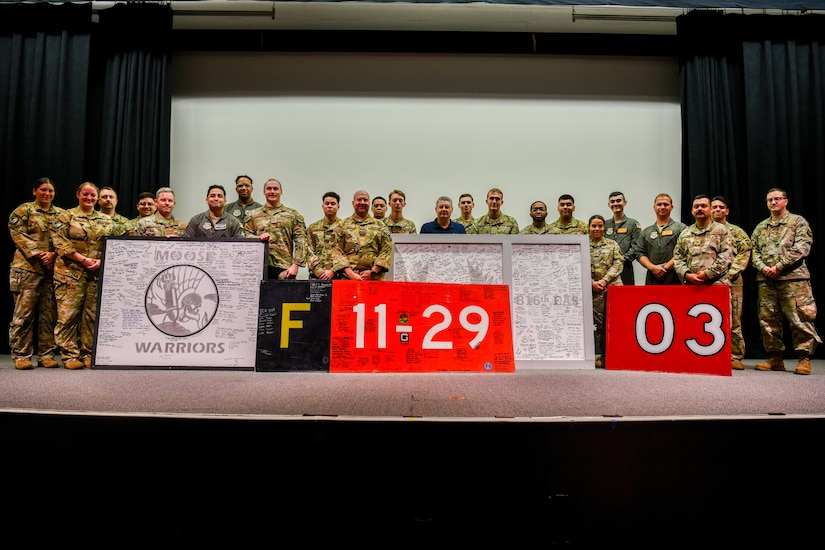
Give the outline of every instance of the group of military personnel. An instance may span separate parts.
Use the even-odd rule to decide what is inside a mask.
[[[227,204],[224,186],[209,185],[206,198],[208,209],[185,222],[174,217],[175,195],[169,186],[138,196],[138,217],[129,219],[115,212],[118,197],[114,189],[85,182],[77,189],[78,207],[66,210],[53,206],[54,184],[46,177],[34,182],[34,201],[21,205],[10,215],[9,228],[17,248],[11,267],[11,289],[16,303],[10,330],[12,355],[17,369],[32,369],[34,319],[38,316],[38,364],[45,367],[58,366],[55,356],[59,352],[66,368],[90,367],[100,253],[103,236],[124,235],[153,237],[256,238],[267,243],[269,278],[296,279],[300,267],[306,267],[312,279],[383,280],[391,265],[392,234],[416,234],[416,224],[403,216],[406,194],[396,188],[387,199],[359,190],[352,197],[353,215],[339,220],[340,196],[333,190],[322,195],[323,217],[306,227],[303,215],[282,203],[283,185],[273,177],[264,182],[264,205],[253,200],[253,178],[243,174],[235,179],[238,201]],[[768,191],[769,218],[758,224],[750,239],[742,229],[728,222],[729,204],[725,197],[696,196],[692,207],[695,223],[689,227],[671,218],[673,200],[666,194],[658,194],[654,201],[655,223],[645,228],[623,213],[628,200],[618,190],[607,197],[612,216],[594,215],[587,222],[574,218],[575,200],[566,193],[557,199],[558,220],[547,223],[547,204],[538,200],[530,205],[531,224],[520,230],[515,218],[502,212],[503,192],[495,187],[486,192],[487,214],[473,218],[474,197],[466,193],[459,196],[459,216],[453,219],[453,202],[447,195],[436,199],[435,219],[422,225],[420,233],[465,234],[590,234],[594,316],[602,344],[607,287],[619,284],[635,284],[633,261],[647,269],[645,284],[725,284],[731,287],[732,369],[743,369],[744,345],[741,329],[742,273],[749,264],[758,270],[760,327],[769,359],[756,365],[757,370],[783,370],[782,316],[788,318],[799,360],[795,373],[810,374],[810,357],[820,339],[813,325],[816,310],[805,260],[812,242],[810,228],[803,217],[787,212],[787,196],[780,188]],[[599,357],[596,366],[604,366],[604,357]]]
[[[613,219],[607,221],[606,236],[617,241],[619,249],[612,252],[597,244],[600,238],[593,236],[594,223],[598,230],[600,215],[590,219],[591,261],[594,283],[594,317],[598,334],[603,313],[595,311],[597,303],[603,308],[603,300],[596,297],[612,284],[633,284],[632,262],[637,261],[647,270],[645,285],[729,285],[731,297],[731,369],[744,370],[745,345],[741,325],[743,290],[743,273],[750,264],[756,271],[759,325],[764,348],[770,358],[755,365],[757,371],[784,371],[783,317],[788,321],[798,362],[794,372],[803,375],[811,374],[810,358],[821,341],[814,324],[817,312],[805,259],[810,253],[812,238],[810,226],[804,218],[787,210],[788,198],[784,189],[772,188],[767,192],[766,201],[770,216],[758,224],[750,236],[740,227],[729,222],[730,202],[723,196],[696,195],[692,203],[693,224],[688,226],[671,218],[673,200],[666,194],[658,194],[654,199],[655,223],[643,229],[637,221],[623,216],[625,202],[622,192],[611,193],[608,204],[613,211]],[[624,265],[620,281],[615,268],[617,255]],[[596,366],[603,366],[605,358],[599,357]]]

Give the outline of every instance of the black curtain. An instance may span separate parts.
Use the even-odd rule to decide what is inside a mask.
[[[734,204],[730,220],[750,234],[757,223],[768,216],[765,200],[766,191],[772,187],[784,188],[789,194],[789,210],[805,217],[810,223],[816,240],[825,226],[818,215],[825,198],[825,35],[825,17],[815,15],[783,16],[725,14],[700,10],[677,18],[677,37],[679,41],[683,139],[682,219],[689,222],[691,198],[698,193],[727,195]],[[746,274],[743,325],[748,357],[763,357],[756,312],[755,273],[751,270]],[[825,253],[815,245],[809,258],[815,299],[825,308]],[[787,346],[791,352],[790,334],[786,332]],[[815,355],[823,357],[822,348]]]
[[[155,192],[158,187],[169,186],[171,97],[171,35],[173,14],[169,5],[149,4],[119,4],[100,12],[100,53],[105,76],[101,88],[100,136],[98,184],[112,186],[119,194],[118,212],[129,218],[136,217],[137,195],[144,191]]]
[[[41,177],[50,177],[55,183],[56,191],[55,202],[58,206],[71,207],[76,205],[75,189],[87,176],[84,164],[87,142],[87,100],[92,4],[0,4],[0,133],[3,160],[0,164],[3,203],[8,214],[20,203],[34,200],[31,191],[34,181]],[[14,244],[8,234],[2,241],[0,257],[10,262],[14,252]],[[2,302],[2,319],[10,321],[13,310],[12,294],[8,290]],[[3,337],[0,352],[9,354],[8,339]]]

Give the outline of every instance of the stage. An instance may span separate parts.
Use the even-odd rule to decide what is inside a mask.
[[[512,544],[541,537],[543,543],[573,548],[628,544],[638,547],[704,547],[712,543],[794,543],[822,537],[808,502],[825,488],[818,470],[819,445],[825,422],[825,361],[814,361],[811,376],[753,370],[756,360],[746,360],[747,369],[724,376],[602,370],[530,370],[507,373],[368,374],[258,373],[252,371],[53,369],[15,370],[9,356],[0,357],[0,431],[4,438],[3,466],[8,478],[9,530],[49,537],[108,542],[111,528],[123,537],[174,542],[211,541],[215,535],[230,535],[239,542],[256,537],[298,535],[311,542],[331,536],[392,546],[415,541],[474,541],[504,534]],[[381,528],[393,529],[395,539],[381,538]]]

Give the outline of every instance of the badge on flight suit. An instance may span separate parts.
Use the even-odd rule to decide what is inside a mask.
[[[237,217],[241,214],[241,210],[239,209],[237,209],[232,212],[233,217],[234,216]]]
[[[608,235],[612,235],[613,233],[613,228],[611,227],[606,229],[606,234]]]
[[[652,231],[650,235],[650,239],[656,239],[658,235],[658,234],[655,230],[653,231]]]
[[[12,225],[16,225],[20,220],[19,216],[13,215],[14,216],[10,217],[9,222]]]

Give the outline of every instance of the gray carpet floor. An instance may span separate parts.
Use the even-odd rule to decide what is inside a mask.
[[[74,414],[224,416],[279,418],[313,418],[460,421],[551,421],[657,419],[672,417],[723,417],[764,418],[768,415],[825,417],[825,360],[814,361],[811,376],[799,376],[789,372],[761,372],[753,369],[756,360],[745,360],[747,369],[724,376],[605,370],[526,370],[513,373],[359,374],[301,373],[261,373],[246,371],[168,370],[35,369],[17,372],[9,356],[0,356],[0,411],[25,411]],[[785,365],[792,369],[796,362],[788,360]]]

